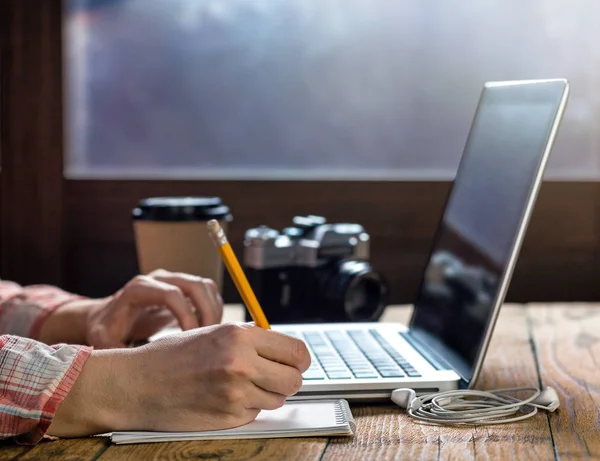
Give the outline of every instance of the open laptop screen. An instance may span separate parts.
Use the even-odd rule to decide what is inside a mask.
[[[480,355],[485,351],[488,328],[492,327],[496,306],[502,302],[519,245],[519,234],[523,231],[531,202],[534,198],[537,183],[545,164],[547,150],[566,89],[565,81],[550,81],[525,84],[489,84],[484,87],[463,155],[445,210],[435,237],[432,251],[415,304],[415,309],[410,326],[415,335],[432,347],[469,383]]]

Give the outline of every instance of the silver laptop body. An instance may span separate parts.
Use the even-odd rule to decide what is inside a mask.
[[[339,397],[354,401],[375,401],[389,398],[394,388],[412,388],[421,393],[473,387],[480,373],[498,314],[505,297],[549,157],[568,100],[569,86],[565,79],[489,82],[483,87],[457,173],[436,232],[430,254],[414,304],[412,317],[408,325],[393,323],[364,323],[272,325],[273,329],[297,336],[305,340],[311,351],[312,365],[305,373],[302,389],[289,400]]]

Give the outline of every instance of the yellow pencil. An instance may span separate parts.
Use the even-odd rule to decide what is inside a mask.
[[[257,299],[240,265],[222,228],[216,220],[210,220],[207,224],[209,233],[223,260],[225,265],[233,280],[246,306],[256,325],[265,329],[271,328]]]

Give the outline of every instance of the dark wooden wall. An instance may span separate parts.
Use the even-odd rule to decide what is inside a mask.
[[[297,182],[220,182],[68,181],[65,190],[67,257],[67,285],[76,290],[99,295],[115,289],[137,270],[130,213],[139,198],[154,195],[212,194],[220,196],[232,208],[234,215],[230,236],[235,250],[241,253],[241,240],[246,229],[263,223],[279,228],[288,225],[292,216],[286,210],[291,203],[295,212],[321,214],[333,220],[353,221],[363,224],[372,237],[372,258],[374,266],[383,271],[393,284],[393,300],[400,302],[410,301],[418,285],[431,242],[450,184],[446,182],[363,182],[359,183]],[[598,183],[547,182],[543,185],[509,293],[509,299],[515,301],[592,300],[600,298],[597,198],[600,194]]]
[[[2,0],[2,43],[4,43],[2,109],[3,128],[2,143],[2,216],[2,274],[29,283],[40,281],[50,283],[62,283],[63,233],[63,172],[62,98],[61,15],[60,2],[18,1]]]
[[[366,182],[158,181],[75,181],[63,179],[61,5],[59,0],[0,0],[0,44],[2,51],[1,149],[2,169],[0,176],[0,276],[24,283],[50,282],[85,295],[105,295],[115,290],[137,272],[130,213],[139,198],[156,195],[218,194],[232,208],[234,219],[230,236],[235,249],[241,252],[241,238],[247,228],[261,224],[284,227],[292,217],[287,208],[298,214],[310,213],[326,215],[330,220],[354,221],[364,225],[372,237],[372,261],[392,282],[393,302],[409,302],[416,291],[450,182]],[[600,184],[595,182],[545,182],[540,196],[508,296],[510,301],[600,300]],[[229,285],[226,300],[237,299]]]

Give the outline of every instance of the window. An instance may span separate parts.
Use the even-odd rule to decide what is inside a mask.
[[[600,5],[592,0],[479,0],[418,2],[378,0],[69,0],[66,18],[67,178],[137,178],[418,179],[451,179],[456,169],[482,83],[487,80],[567,77],[572,83],[571,99],[546,177],[562,179],[599,179],[600,167],[597,150],[600,136],[600,97],[596,89],[600,80],[600,30],[597,26]]]

